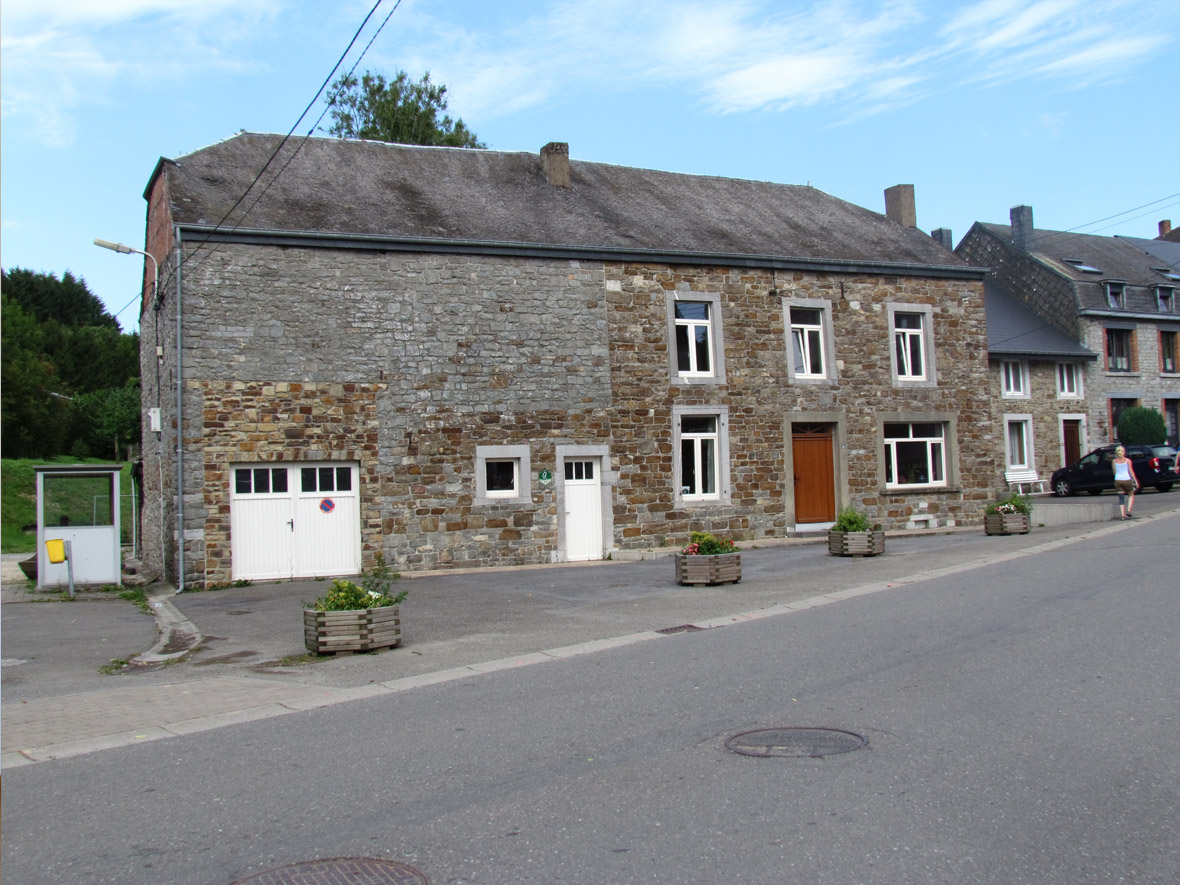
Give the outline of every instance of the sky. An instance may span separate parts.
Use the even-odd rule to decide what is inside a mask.
[[[569,142],[571,159],[678,172],[809,185],[882,214],[886,187],[914,184],[920,229],[950,228],[957,244],[975,221],[1008,223],[1011,206],[1032,205],[1036,228],[1155,238],[1160,219],[1180,220],[1180,119],[1174,77],[1180,39],[1180,3],[1175,0],[712,0],[381,0],[349,51],[345,51],[377,0],[4,0],[0,5],[0,265],[81,277],[128,331],[136,330],[143,258],[96,248],[94,237],[144,248],[147,182],[160,157],[175,159],[243,131],[327,136],[321,88],[343,55],[341,71],[423,74],[447,86],[451,116],[459,117],[493,150],[536,152],[549,141]]]

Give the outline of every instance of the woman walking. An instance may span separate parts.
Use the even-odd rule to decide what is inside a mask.
[[[1112,462],[1114,472],[1115,486],[1119,499],[1121,519],[1125,520],[1134,518],[1132,511],[1135,491],[1139,486],[1131,460],[1126,457],[1125,447],[1119,445],[1115,451],[1115,457]]]

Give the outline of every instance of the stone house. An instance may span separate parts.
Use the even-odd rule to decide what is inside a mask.
[[[1014,472],[1033,470],[1047,485],[1053,471],[1064,464],[1075,463],[1088,449],[1088,412],[1084,379],[1088,365],[1097,359],[1095,354],[1039,317],[1032,309],[989,280],[985,284],[988,350],[991,371],[990,392],[995,409],[993,418],[1003,437],[1003,468]]]
[[[1177,338],[1180,331],[1180,313],[1177,309],[1178,255],[1171,262],[1122,238],[1034,229],[1031,207],[1019,206],[1011,210],[1010,226],[977,222],[954,250],[957,255],[974,265],[988,268],[988,280],[1031,308],[1039,318],[1098,356],[1082,377],[1086,413],[1082,450],[1115,440],[1118,417],[1126,407],[1139,405],[1158,409],[1164,414],[1170,440],[1174,441],[1180,428],[1180,372],[1177,368]],[[1155,249],[1172,247],[1172,243],[1149,241]]]
[[[708,530],[751,541],[825,528],[844,505],[859,505],[888,528],[920,516],[937,524],[976,520],[1001,476],[988,382],[982,271],[957,258],[915,227],[912,186],[890,188],[883,216],[806,187],[645,170],[570,160],[566,144],[548,144],[539,155],[243,134],[176,159],[161,159],[148,184],[147,248],[160,262],[161,286],[142,317],[144,404],[156,433],[145,433],[145,550],[185,585],[356,573],[380,551],[402,571],[601,559],[686,543],[691,530]]]

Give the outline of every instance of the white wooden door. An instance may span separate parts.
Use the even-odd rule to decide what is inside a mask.
[[[231,539],[232,575],[234,579],[265,580],[359,574],[360,568],[359,494],[357,466],[353,464],[237,465],[232,469],[231,512]]]
[[[566,460],[564,466],[565,535],[566,543],[566,557],[568,561],[600,560],[603,555],[601,496],[601,461],[598,457]]]

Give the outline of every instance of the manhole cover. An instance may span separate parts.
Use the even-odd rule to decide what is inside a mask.
[[[819,758],[858,750],[868,744],[867,738],[856,733],[840,729],[813,727],[782,727],[744,732],[728,738],[725,743],[726,748],[739,754],[760,757],[802,757]]]
[[[300,863],[264,872],[237,881],[233,885],[344,885],[429,885],[428,879],[418,869],[397,862],[365,858],[339,858]]]

